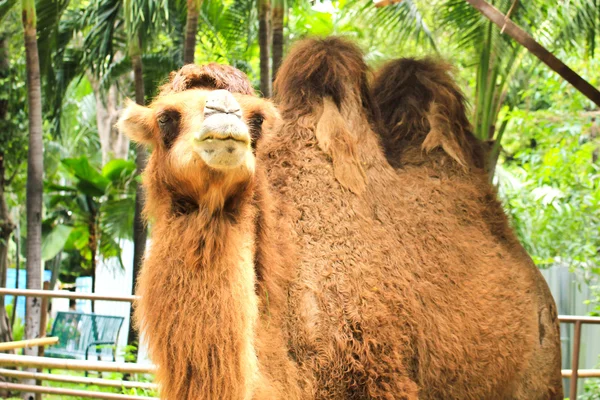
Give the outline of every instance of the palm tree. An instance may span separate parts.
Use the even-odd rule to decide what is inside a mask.
[[[272,78],[275,79],[278,70],[283,58],[283,51],[285,42],[284,33],[284,24],[286,4],[286,0],[274,0],[272,19],[272,64]]]
[[[194,59],[196,43],[196,38],[198,27],[198,22],[201,0],[187,0],[187,11],[184,46],[183,53],[183,58],[184,64],[194,63]]]
[[[41,290],[42,286],[41,278],[42,272],[41,247],[42,234],[41,230],[42,216],[43,180],[42,104],[39,59],[38,55],[35,0],[22,0],[22,16],[26,56],[27,83],[29,110],[29,142],[26,195],[27,213],[27,242],[26,246],[27,262],[27,288]],[[40,335],[41,299],[28,297],[26,304],[25,338],[32,339]],[[37,347],[25,349],[25,354],[32,355],[37,355]],[[23,393],[24,399],[30,399],[34,397],[32,393]]]
[[[271,38],[271,4],[270,0],[258,0],[259,12],[259,36],[260,58],[260,87],[263,97],[271,97],[271,92],[270,50]]]
[[[36,15],[35,2],[31,0],[22,0],[22,10],[26,56],[28,97],[29,107],[29,144],[27,178],[27,243],[26,247],[27,259],[27,289],[42,289],[41,274],[42,265],[41,256],[41,238],[43,179],[43,152],[42,129],[42,107],[40,73],[39,59],[37,43]],[[39,298],[27,298],[26,314],[25,337],[29,339],[37,337],[40,331],[41,302]],[[37,354],[37,348],[25,349],[26,354],[32,355]]]

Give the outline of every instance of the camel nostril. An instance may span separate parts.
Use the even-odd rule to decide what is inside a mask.
[[[241,109],[239,104],[230,92],[226,90],[216,90],[211,92],[210,92],[206,100],[204,111],[206,117],[208,116],[220,113],[227,114],[233,114],[241,118]]]

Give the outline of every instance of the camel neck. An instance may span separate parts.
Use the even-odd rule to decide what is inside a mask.
[[[255,292],[254,246],[254,210],[250,204],[240,207],[239,218],[205,218],[201,214],[183,215],[158,221],[153,231],[151,248],[141,274],[139,292],[142,296],[138,311],[143,331],[153,333],[148,335],[150,355],[158,366],[157,379],[162,386],[162,392],[170,399],[250,399],[258,378],[258,364],[254,345],[256,324],[258,316],[258,299]]]

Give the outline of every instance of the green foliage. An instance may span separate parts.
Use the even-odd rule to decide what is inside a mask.
[[[598,249],[600,241],[600,169],[592,161],[592,155],[595,145],[591,142],[580,144],[582,134],[590,129],[590,124],[580,120],[562,121],[546,114],[517,110],[512,112],[509,130],[519,132],[519,136],[508,137],[505,146],[509,155],[499,174],[499,180],[506,204],[522,240],[538,266],[546,267],[556,263],[562,263],[598,274],[600,270],[596,266],[600,260]]]
[[[43,236],[42,243],[42,260],[46,261],[50,260],[56,256],[64,247],[73,229],[72,227],[66,225],[58,224],[52,228],[52,229],[48,234]]]
[[[85,156],[75,158],[68,158],[61,161],[61,167],[67,175],[59,175],[63,179],[70,177],[71,184],[60,184],[48,183],[46,186],[50,196],[48,217],[44,224],[52,227],[44,239],[43,248],[48,249],[47,253],[50,259],[63,249],[66,253],[61,270],[61,281],[71,281],[78,276],[91,273],[97,254],[106,259],[116,257],[122,266],[119,239],[127,237],[131,234],[134,202],[133,198],[134,190],[132,183],[134,179],[135,164],[130,161],[115,159],[107,163],[102,170],[92,165]]]
[[[11,31],[17,28],[14,20],[4,22],[0,32],[0,40],[5,41],[8,60],[8,69],[0,71],[0,109],[6,113],[4,118],[0,118],[0,151],[4,157],[4,162],[8,177],[18,169],[22,167],[27,156],[27,116],[26,112],[27,96],[25,80],[25,58],[20,46],[16,46],[10,39]],[[0,47],[0,58],[4,57]]]
[[[12,332],[13,340],[16,341],[23,340],[24,336],[24,324],[22,320],[17,316],[15,316],[15,322],[12,327]],[[13,312],[13,305],[8,303],[5,307],[7,316],[11,316]]]

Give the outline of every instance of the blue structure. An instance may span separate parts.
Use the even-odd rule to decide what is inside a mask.
[[[7,288],[16,289],[16,269],[9,268],[7,272]],[[25,315],[25,297],[18,297],[16,311],[19,318],[23,319]],[[23,269],[19,269],[19,289],[26,289],[26,271]],[[51,278],[51,271],[47,270],[43,270],[43,277],[42,281],[49,281]],[[5,305],[13,304],[13,296],[7,295],[5,298]]]
[[[81,277],[76,279],[76,291],[87,293],[92,293],[91,284],[91,277]],[[16,269],[9,268],[7,272],[7,288],[16,289]],[[25,297],[20,296],[18,299],[16,308],[17,316],[23,320],[25,313]],[[76,307],[77,311],[86,312],[91,312],[91,308],[90,301],[84,300],[76,300]],[[22,268],[19,272],[19,289],[26,289],[26,271]],[[51,271],[45,269],[43,273],[42,281],[50,281],[51,277]],[[5,298],[5,305],[12,305],[14,296],[6,295]]]

